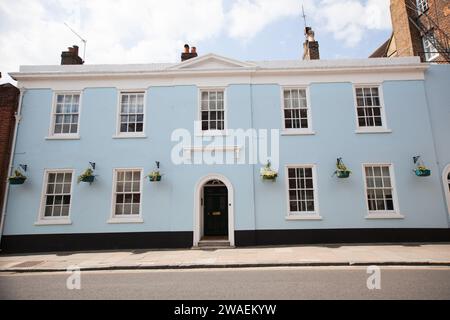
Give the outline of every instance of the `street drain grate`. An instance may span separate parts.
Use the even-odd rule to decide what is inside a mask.
[[[45,261],[25,261],[27,262],[20,263],[16,265],[15,265],[11,267],[22,268],[28,268],[33,267],[40,264],[44,262]]]

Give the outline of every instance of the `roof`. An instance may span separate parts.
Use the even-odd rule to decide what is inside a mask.
[[[376,58],[387,57],[387,52],[388,50],[393,37],[393,34],[391,34],[391,36],[379,47],[368,57],[371,58]]]
[[[12,84],[10,83],[3,83],[5,84],[0,84],[0,88],[3,89],[7,89],[5,88],[12,89],[17,89],[18,91],[18,88]]]
[[[314,72],[372,70],[411,68],[425,68],[418,57],[404,57],[392,59],[385,58],[371,59],[318,60],[290,60],[268,61],[241,61],[232,59],[215,54],[209,54],[178,63],[123,64],[105,65],[54,65],[32,66],[20,66],[20,72],[9,73],[16,80],[36,78],[91,77],[109,76],[107,77],[165,75],[209,73],[250,73],[297,72]]]
[[[19,93],[19,89],[15,86],[9,83],[3,83],[5,84],[0,84],[0,95],[1,97],[13,95],[18,95]]]

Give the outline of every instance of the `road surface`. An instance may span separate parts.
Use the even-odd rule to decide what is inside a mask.
[[[225,299],[239,300],[286,299],[450,299],[450,267],[381,267],[380,289],[368,290],[367,279],[373,274],[367,274],[367,267],[293,267],[287,268],[210,269],[174,270],[160,270],[81,272],[80,282],[70,278],[69,285],[80,284],[82,289],[67,290],[67,280],[70,274],[62,273],[0,273],[0,299],[176,299],[192,299],[196,300]]]

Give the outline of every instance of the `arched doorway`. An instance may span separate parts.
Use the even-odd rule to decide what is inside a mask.
[[[195,195],[194,224],[194,246],[198,246],[201,241],[223,241],[229,243],[230,246],[234,246],[234,218],[233,205],[234,195],[233,186],[227,178],[221,175],[215,174],[211,174],[201,179],[197,184]]]

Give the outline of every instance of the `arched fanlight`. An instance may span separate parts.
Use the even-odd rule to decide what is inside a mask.
[[[224,184],[223,182],[217,179],[212,179],[214,180],[210,180],[204,185],[211,186],[223,186]]]

